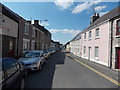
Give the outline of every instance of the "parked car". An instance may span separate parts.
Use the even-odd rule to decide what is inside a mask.
[[[23,63],[21,63],[16,60],[12,58],[4,58],[0,60],[0,64],[2,65],[2,68],[0,72],[2,73],[2,79],[1,80],[3,81],[0,82],[2,86],[2,90],[6,90],[7,89],[12,90],[14,88],[18,90],[23,90],[25,85],[25,79],[27,72],[25,67]]]
[[[52,50],[47,50],[49,57],[52,55]]]
[[[43,50],[44,55],[47,60],[49,58],[49,54],[47,50]]]
[[[34,50],[36,51],[30,51],[24,52],[22,56],[19,60],[19,61],[24,63],[27,69],[29,69],[33,71],[38,70],[39,70],[43,67],[42,66],[45,62],[45,58],[42,51],[38,50]]]

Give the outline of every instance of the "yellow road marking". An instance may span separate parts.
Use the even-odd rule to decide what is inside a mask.
[[[104,74],[93,68],[82,62],[76,59],[74,60],[88,68],[89,69],[93,71],[103,77],[117,85],[120,86],[120,83],[117,81]],[[67,56],[71,56],[69,55],[67,54]]]

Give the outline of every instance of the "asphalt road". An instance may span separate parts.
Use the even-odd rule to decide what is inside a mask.
[[[66,55],[64,52],[57,52],[48,59],[46,63],[43,67],[41,71],[36,72],[32,72],[28,73],[28,75],[26,79],[26,84],[25,88],[117,88],[119,87],[110,81],[99,75],[86,67],[81,64],[77,62],[72,58],[67,56]]]

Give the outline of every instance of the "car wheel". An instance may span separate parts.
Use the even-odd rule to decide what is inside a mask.
[[[20,86],[20,90],[24,90],[25,84],[25,79],[22,79]]]

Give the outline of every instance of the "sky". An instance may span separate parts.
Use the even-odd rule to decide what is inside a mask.
[[[40,24],[50,31],[52,34],[52,40],[62,42],[60,43],[64,44],[71,40],[76,35],[81,31],[86,28],[90,25],[90,19],[94,12],[99,13],[100,13],[100,17],[101,16],[105,14],[111,10],[117,7],[118,5],[118,3],[116,2],[102,2],[101,0],[97,0],[94,2],[76,2],[73,0],[66,0],[69,2],[60,2],[65,0],[56,0],[52,2],[2,2],[3,4],[16,13],[24,18],[24,19],[29,20],[41,20]],[[48,20],[49,21],[44,21],[44,20]]]

